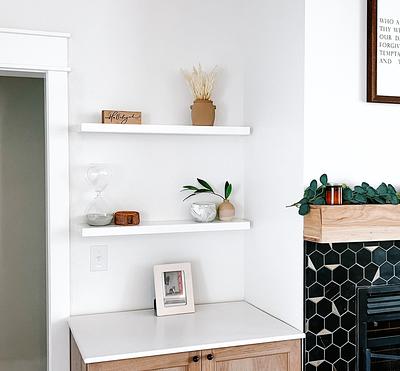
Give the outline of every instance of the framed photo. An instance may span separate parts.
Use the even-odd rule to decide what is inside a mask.
[[[156,312],[157,316],[173,315],[177,314],[192,313],[195,311],[193,294],[193,289],[191,267],[191,263],[178,263],[172,264],[158,265],[154,266],[154,279],[156,299]]]
[[[368,0],[368,38],[367,93],[367,102],[390,103],[400,103],[400,1],[396,0]]]

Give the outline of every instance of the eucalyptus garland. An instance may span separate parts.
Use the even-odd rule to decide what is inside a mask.
[[[352,189],[344,184],[342,185],[343,189],[343,204],[388,204],[399,205],[399,195],[394,186],[390,184],[382,183],[376,189],[363,181],[361,185],[357,185]],[[310,183],[310,185],[306,188],[302,199],[290,206],[296,206],[300,215],[305,215],[309,213],[310,209],[310,205],[326,205],[326,188],[328,185],[328,178],[326,174],[320,176],[320,185],[314,178]]]

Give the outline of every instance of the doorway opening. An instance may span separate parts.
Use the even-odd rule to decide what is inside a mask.
[[[39,73],[19,76],[0,76],[0,298],[0,370],[15,371],[42,371],[47,369],[47,278],[46,181],[45,77]]]

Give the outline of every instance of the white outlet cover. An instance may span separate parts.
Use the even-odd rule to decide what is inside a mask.
[[[90,272],[107,271],[108,269],[108,246],[106,245],[97,245],[95,246],[91,246],[90,251]]]

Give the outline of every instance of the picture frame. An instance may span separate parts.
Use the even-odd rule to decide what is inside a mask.
[[[367,101],[377,103],[400,103],[400,2],[396,0],[368,0],[367,43]]]
[[[177,263],[173,264],[155,265],[153,269],[154,273],[155,294],[156,296],[155,303],[156,316],[163,316],[190,313],[196,312],[195,311],[193,292],[193,287],[191,267],[191,263]]]

